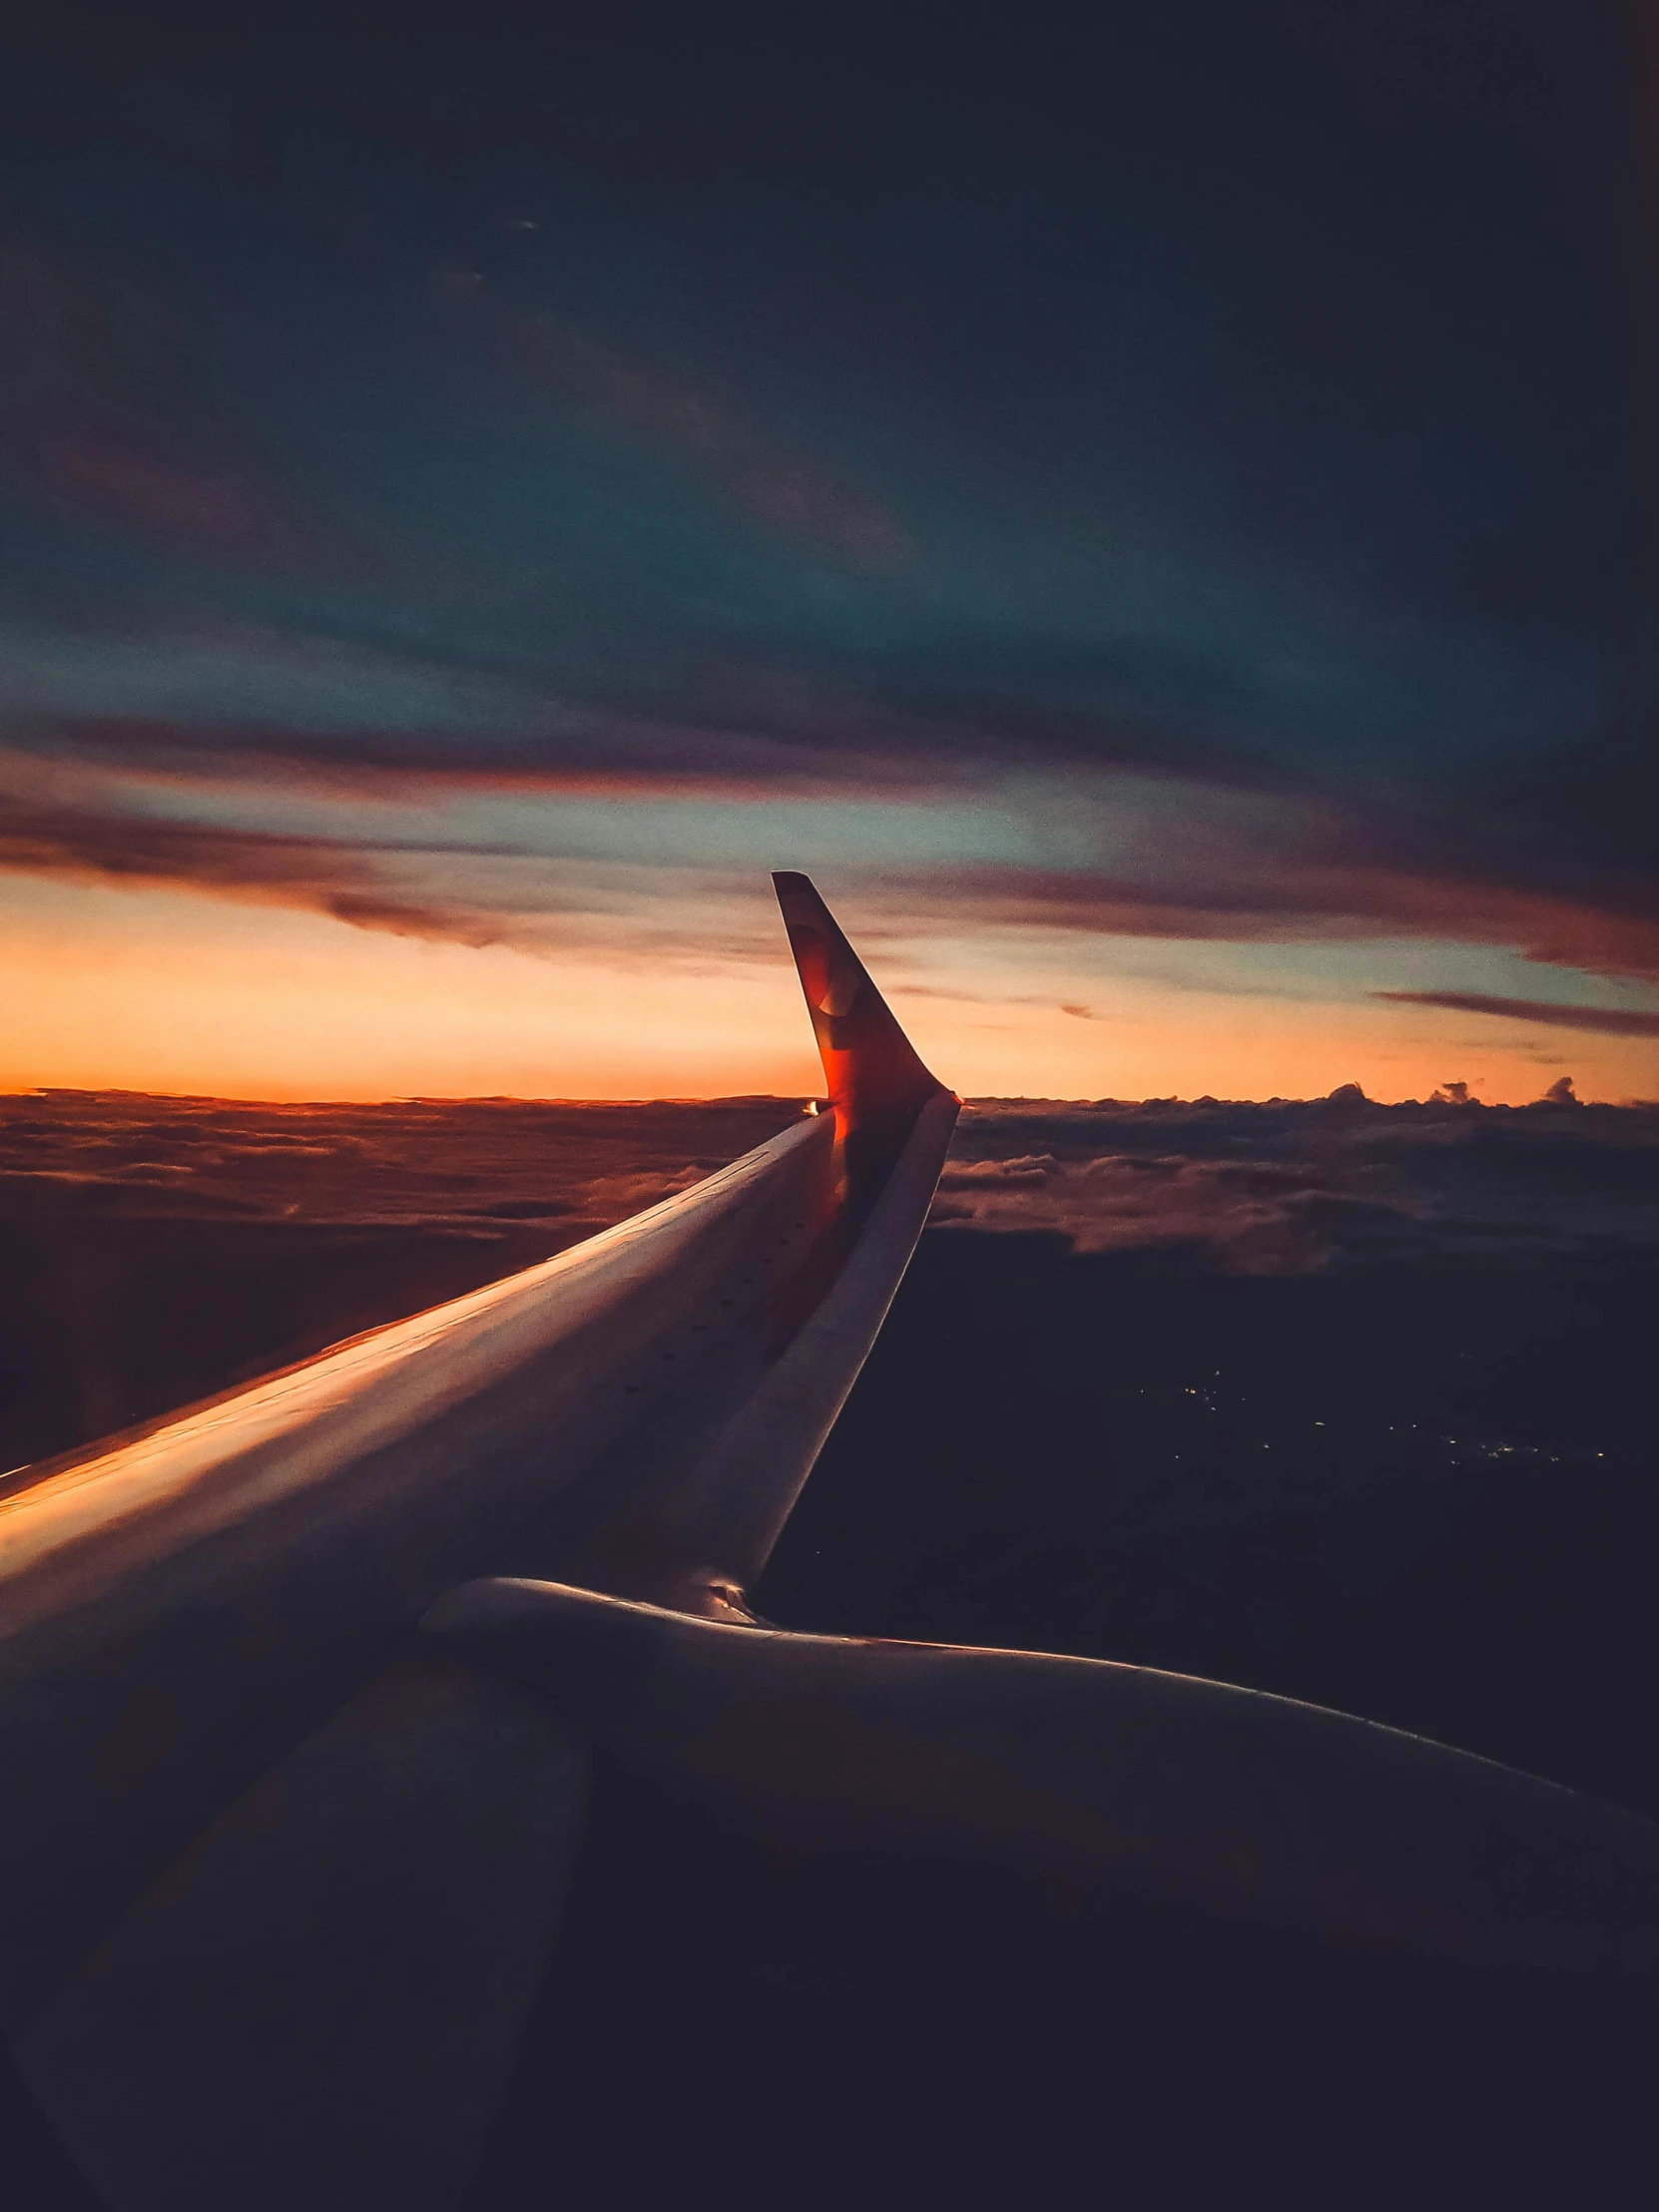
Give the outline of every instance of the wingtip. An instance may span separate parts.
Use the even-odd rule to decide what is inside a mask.
[[[811,878],[799,870],[774,870],[773,879],[821,1054],[830,1098],[846,1131],[911,1120],[932,1097],[946,1090],[923,1064]]]

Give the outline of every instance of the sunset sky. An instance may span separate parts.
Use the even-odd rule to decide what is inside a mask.
[[[1659,1098],[1654,195],[1639,28],[1612,0],[1163,0],[1156,6],[798,10],[408,6],[26,4],[6,9],[0,88],[0,1088],[109,1086],[252,1097],[640,1096],[813,1091],[821,1081],[767,870],[811,871],[939,1076],[973,1096],[1308,1098],[1352,1080],[1385,1101],[1461,1080],[1486,1100],[1530,1100],[1566,1072],[1586,1099]]]

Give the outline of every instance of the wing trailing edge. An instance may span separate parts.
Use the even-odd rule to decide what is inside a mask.
[[[1278,1696],[1138,1666],[1038,1653],[745,1630],[578,1590],[496,1580],[450,1592],[424,1623],[430,1636],[545,1692],[562,1718],[627,1768],[743,1832],[784,1849],[883,1850],[1033,1873],[1074,1893],[1091,1888],[1198,1907],[1218,1916],[1302,1932],[1360,1949],[1401,1950],[1488,1967],[1649,1974],[1659,1965],[1659,1825],[1575,1792],[1422,1738]]]

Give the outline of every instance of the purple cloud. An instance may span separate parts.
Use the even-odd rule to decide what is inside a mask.
[[[1422,1005],[1610,1035],[1659,1037],[1659,1011],[1599,1008],[1455,991],[1379,990],[1369,994],[1375,998],[1396,1003]]]

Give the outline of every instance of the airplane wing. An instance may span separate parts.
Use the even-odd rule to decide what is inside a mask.
[[[1659,1828],[1443,1746],[1278,1698],[1103,1661],[793,1635],[756,1620],[746,1600],[876,1336],[924,1221],[961,1102],[927,1071],[808,878],[780,874],[777,889],[825,1067],[829,1104],[693,1189],[537,1267],[92,1449],[25,1471],[0,1491],[0,2014],[21,2073],[79,2167],[116,2212],[454,2205],[467,2184],[552,1948],[594,1747],[751,1833],[1003,1863],[1367,1943],[1568,1968],[1649,1967],[1659,1958]]]

